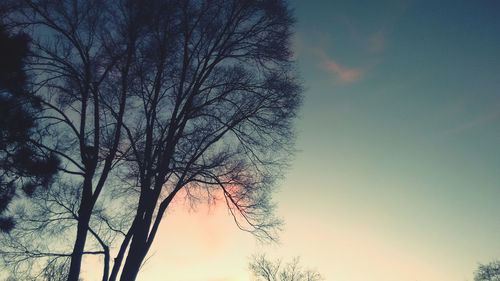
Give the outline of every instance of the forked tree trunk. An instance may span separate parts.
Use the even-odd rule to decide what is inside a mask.
[[[132,239],[128,254],[121,274],[120,281],[131,281],[135,280],[139,272],[142,263],[147,253],[147,238],[149,226],[145,221],[141,221],[135,227],[134,235]]]

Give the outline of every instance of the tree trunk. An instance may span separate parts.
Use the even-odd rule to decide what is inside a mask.
[[[82,197],[78,214],[77,234],[71,257],[71,261],[68,276],[68,281],[78,281],[81,268],[81,263],[86,241],[90,218],[92,210],[92,176],[87,175],[84,181],[83,186]]]
[[[153,213],[154,209],[149,208],[147,211],[139,212],[137,213],[131,229],[133,236],[129,250],[121,276],[119,281],[130,281],[135,280],[137,276],[143,261],[147,254],[151,246],[159,226],[162,217],[166,209],[179,190],[181,189],[182,185],[178,185],[160,205],[156,218],[153,223]],[[145,206],[154,206],[151,202],[155,202],[158,200],[159,192],[152,196],[150,204]],[[111,277],[109,281],[114,281]],[[117,269],[119,271],[119,265]]]
[[[109,281],[114,281],[117,279],[119,270],[120,270],[126,250],[127,250],[128,246],[133,235],[133,232],[135,228],[136,222],[137,219],[135,219],[132,224],[123,241],[120,247],[118,254],[114,260],[114,262],[111,274],[109,278]]]
[[[145,221],[140,221],[136,226],[132,240],[123,269],[121,274],[120,281],[131,281],[135,280],[137,276],[141,266],[143,260],[147,253],[147,238],[149,226]]]
[[[104,263],[103,276],[102,281],[108,281],[109,272],[110,266],[110,257],[109,248],[106,247],[105,250]]]
[[[82,211],[79,216],[77,228],[77,233],[73,251],[71,256],[71,260],[70,267],[67,281],[78,281],[81,267],[82,258],[86,241],[87,235],[88,226],[90,217],[90,213],[86,209],[84,212],[81,208]]]

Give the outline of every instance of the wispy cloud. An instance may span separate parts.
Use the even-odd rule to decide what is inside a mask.
[[[337,81],[345,83],[352,83],[357,81],[361,78],[362,74],[362,71],[358,69],[354,68],[350,68],[342,65],[330,58],[327,58],[323,63],[326,70],[335,77]]]
[[[445,135],[452,135],[457,134],[474,129],[485,126],[491,123],[497,122],[500,118],[500,105],[498,105],[476,117],[457,126],[447,130],[442,133]]]
[[[369,61],[370,59],[361,62],[361,66],[353,67],[344,61],[337,58],[339,57],[331,54],[335,52],[335,48],[331,47],[333,39],[331,38],[331,34],[321,31],[316,30],[308,34],[298,34],[295,39],[295,46],[294,46],[296,57],[300,56],[304,59],[311,59],[316,62],[316,66],[328,74],[331,78],[331,80],[344,84],[349,84],[357,82],[362,79],[367,70],[373,66],[373,62]],[[379,49],[381,45],[386,43],[382,41],[386,38],[378,38]]]
[[[346,66],[340,63],[335,59],[326,54],[325,50],[318,48],[316,48],[314,52],[320,60],[320,64],[323,69],[334,78],[337,82],[344,83],[353,83],[358,81],[362,78],[363,70],[361,69]]]

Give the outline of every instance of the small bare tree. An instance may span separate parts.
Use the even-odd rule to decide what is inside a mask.
[[[256,281],[317,281],[324,280],[320,274],[316,271],[308,269],[304,269],[300,267],[298,257],[294,258],[290,263],[283,264],[281,260],[272,261],[264,255],[259,255],[253,257],[250,263],[249,268],[253,275]]]

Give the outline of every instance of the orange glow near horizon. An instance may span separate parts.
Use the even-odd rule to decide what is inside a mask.
[[[161,224],[157,238],[154,243],[150,261],[146,263],[141,272],[138,280],[171,280],[188,281],[203,280],[212,281],[235,280],[245,280],[249,277],[245,264],[241,264],[242,253],[247,252],[252,249],[251,236],[242,232],[235,226],[232,217],[223,203],[220,201],[214,205],[198,204],[194,210],[179,202],[168,211]]]
[[[219,197],[210,204],[203,200],[193,206],[185,200],[185,194],[179,193],[174,200],[163,218],[153,245],[148,257],[139,274],[137,281],[160,280],[194,281],[199,280],[214,281],[249,280],[249,273],[247,268],[248,256],[243,253],[252,253],[254,238],[249,234],[238,229],[225,205],[224,200]],[[102,273],[101,264],[92,258],[87,258],[85,263],[83,276],[85,280],[99,280]],[[93,271],[87,269],[94,267],[98,269]]]

